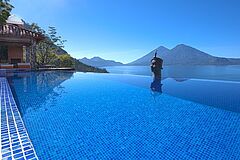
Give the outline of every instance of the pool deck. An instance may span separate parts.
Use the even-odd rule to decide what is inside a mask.
[[[0,77],[0,114],[1,120],[0,125],[1,123],[0,137],[1,141],[0,146],[0,159],[5,160],[9,160],[13,159],[20,160],[37,160],[38,158],[31,142],[26,129],[23,122],[17,106],[7,80],[5,77]]]

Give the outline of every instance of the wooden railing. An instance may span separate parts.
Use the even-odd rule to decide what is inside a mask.
[[[42,34],[31,31],[20,27],[16,25],[10,24],[3,24],[5,25],[0,25],[0,36],[12,37],[25,38],[33,38],[37,40],[40,40],[44,38]]]

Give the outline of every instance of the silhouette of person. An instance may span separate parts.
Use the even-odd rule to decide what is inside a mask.
[[[155,52],[155,55],[151,61],[151,70],[153,73],[155,78],[159,78],[160,77],[161,79],[161,72],[163,61],[161,58],[157,57],[157,49]]]

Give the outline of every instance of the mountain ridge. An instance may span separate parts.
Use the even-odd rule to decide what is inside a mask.
[[[79,61],[85,64],[90,65],[96,67],[112,66],[119,66],[124,65],[123,63],[114,61],[112,60],[107,60],[97,56],[93,57],[89,59],[85,57],[81,59],[78,59]]]
[[[192,47],[184,44],[180,44],[171,49],[169,49],[163,46],[160,46],[144,56],[134,61],[127,64],[125,65],[137,65],[141,66],[150,64],[150,61],[154,55],[154,54],[157,49],[157,53],[158,57],[162,58],[164,62],[164,65],[240,65],[240,58],[229,58],[213,56],[209,54]]]

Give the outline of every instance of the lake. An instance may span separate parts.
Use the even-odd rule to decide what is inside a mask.
[[[217,66],[216,66],[211,65],[207,66],[164,66],[162,72],[162,78],[171,78],[180,79],[185,78],[189,79],[193,78],[194,79],[202,79],[219,80],[236,81],[240,81],[240,65]],[[121,74],[125,74],[142,75],[151,76],[152,74],[150,68],[150,66],[113,66],[109,67],[103,67],[101,68],[106,68],[110,73]]]

